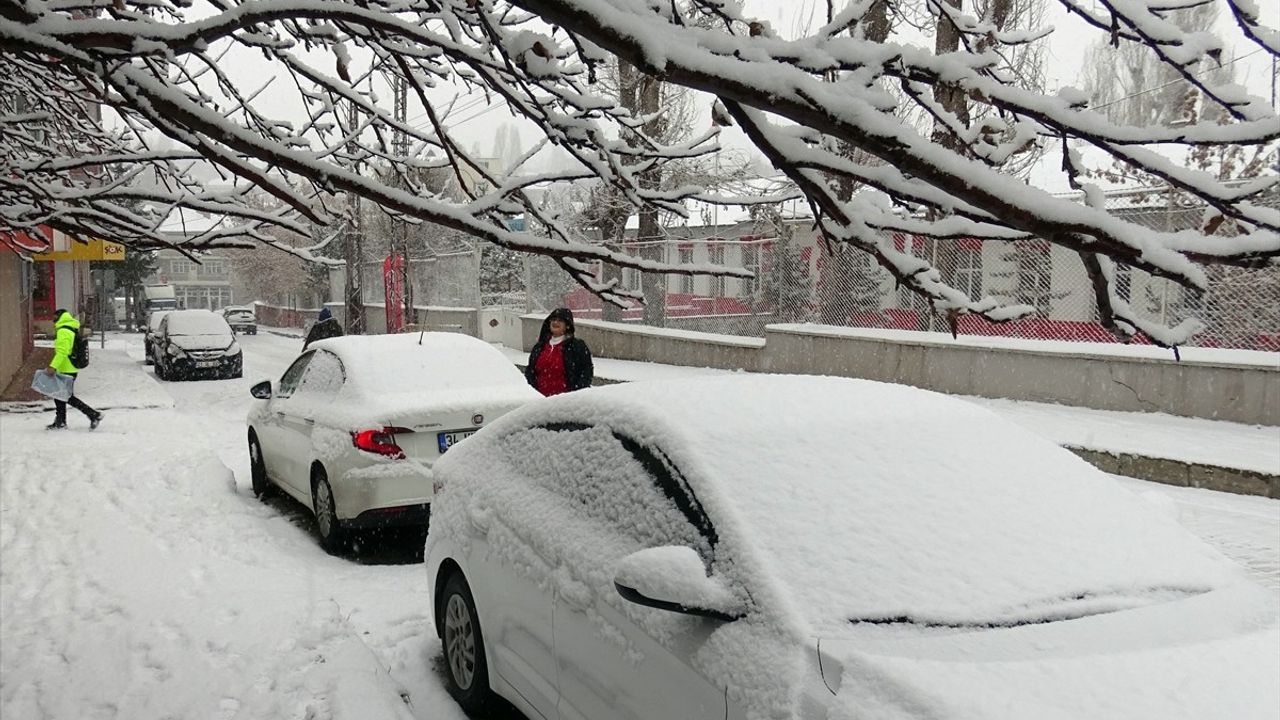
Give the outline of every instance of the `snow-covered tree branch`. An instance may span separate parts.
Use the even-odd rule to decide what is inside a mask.
[[[1018,48],[1044,41],[1046,29],[1010,26],[1011,2],[988,2],[976,17],[962,2],[925,2],[921,6],[953,39],[948,52],[911,45],[890,33],[904,5],[863,0],[829,13],[827,25],[802,38],[784,39],[721,0],[206,0],[116,0],[109,4],[63,0],[0,0],[0,230],[49,225],[77,236],[105,236],[136,246],[164,244],[156,228],[174,207],[225,214],[236,223],[190,241],[187,247],[270,243],[269,227],[307,234],[312,224],[338,226],[349,218],[347,196],[374,203],[390,216],[435,223],[509,249],[547,255],[604,298],[625,302],[615,283],[594,280],[594,262],[652,272],[747,274],[732,268],[675,265],[582,240],[564,218],[530,198],[530,185],[592,177],[638,208],[683,212],[682,201],[705,194],[695,183],[672,189],[650,181],[657,167],[718,152],[719,127],[672,138],[646,132],[652,121],[597,83],[599,72],[618,59],[644,74],[716,97],[715,125],[734,124],[803,193],[828,244],[847,243],[874,256],[899,282],[931,299],[936,310],[1009,320],[1031,310],[964,296],[923,260],[894,249],[886,229],[939,238],[977,237],[1006,242],[1034,236],[1079,253],[1095,282],[1100,316],[1121,337],[1143,333],[1164,344],[1181,343],[1189,330],[1134,326],[1108,289],[1110,263],[1121,263],[1199,290],[1207,284],[1204,266],[1273,267],[1280,257],[1280,211],[1256,200],[1278,189],[1274,171],[1238,184],[1168,159],[1170,146],[1270,148],[1280,137],[1275,109],[1200,68],[1224,61],[1222,42],[1169,20],[1170,5],[1162,0],[1106,0],[1095,8],[1060,0],[1113,42],[1141,48],[1217,109],[1172,127],[1124,125],[1090,108],[1085,92],[1042,93],[1013,63]],[[495,176],[454,138],[441,89],[450,86],[504,103],[578,163],[576,171],[517,179]],[[1110,157],[1188,195],[1230,223],[1233,233],[1156,231],[1109,212],[1089,186],[1081,149]],[[1062,172],[1085,193],[1083,203],[1029,187],[1010,170],[1032,148],[1062,152]],[[1228,5],[1256,51],[1276,54],[1276,34],[1249,4]],[[427,117],[422,124],[398,117],[389,99],[401,81]],[[421,180],[441,168],[456,175],[462,196],[443,194]],[[280,207],[267,210],[246,201],[252,188],[274,195]],[[539,234],[509,230],[506,218],[523,213]],[[900,121],[903,105],[930,121],[929,129]],[[227,182],[211,185],[190,171],[213,167]]]

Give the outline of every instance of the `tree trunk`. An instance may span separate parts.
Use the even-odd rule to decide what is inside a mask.
[[[642,288],[645,302],[644,323],[658,328],[665,325],[667,288],[667,278],[665,274],[645,274],[642,281]],[[644,126],[644,130],[652,137],[661,137],[663,130],[663,119],[655,115],[660,107],[661,89],[661,80],[645,75],[640,77],[637,90],[637,103],[640,114],[653,117]],[[639,213],[638,237],[642,242],[642,257],[658,260],[664,260],[666,245],[660,241],[661,235],[656,208],[645,207]],[[661,183],[661,170],[654,169],[639,174],[638,181],[641,189],[657,189]]]

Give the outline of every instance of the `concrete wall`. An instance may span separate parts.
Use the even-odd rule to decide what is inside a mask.
[[[255,316],[258,324],[273,327],[284,327],[307,328],[315,320],[320,309],[287,308],[256,302],[252,304],[255,309]]]
[[[1273,366],[1123,357],[1069,352],[1049,352],[861,337],[841,332],[824,333],[821,325],[807,330],[792,326],[768,326],[764,340],[584,320],[577,323],[577,333],[599,357],[750,371],[832,375],[894,382],[954,394],[1054,403],[1111,410],[1154,412],[1280,427],[1280,355]],[[523,315],[523,349],[532,348],[544,317],[539,315]]]
[[[616,359],[644,361],[676,365],[738,369],[757,371],[761,369],[762,351],[765,345],[765,340],[668,329],[656,330],[648,327],[590,320],[575,321],[576,336],[584,340],[595,355]],[[536,343],[545,315],[527,315],[522,317],[523,350],[529,350]]]
[[[840,336],[830,336],[771,327],[766,330],[767,349],[763,368],[775,372],[839,375],[901,383],[953,394],[1055,403],[1109,410],[1154,412],[1263,425],[1280,425],[1280,357],[1274,367],[1046,352]]]
[[[477,337],[481,336],[479,311],[473,308],[426,306],[415,306],[415,321],[411,326],[415,330],[459,332]],[[385,334],[387,326],[385,310],[383,304],[366,304],[364,309],[365,313],[365,334]],[[335,318],[345,326],[345,304],[334,302],[325,304]],[[316,312],[310,312],[304,327],[309,326],[315,317]]]
[[[481,337],[480,323],[480,312],[474,308],[430,306],[415,306],[416,326],[418,330],[458,332],[476,337]],[[383,319],[385,327],[385,314]]]
[[[480,324],[480,337],[487,342],[500,343],[509,348],[521,348],[523,343],[523,325],[520,311],[501,308],[481,309],[479,316]]]
[[[0,247],[0,391],[8,386],[32,348],[31,309],[28,284],[23,282],[23,276],[28,271],[23,260],[12,250]]]

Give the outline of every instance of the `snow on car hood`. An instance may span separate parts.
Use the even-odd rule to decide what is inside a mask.
[[[234,338],[228,334],[202,334],[178,335],[170,334],[167,339],[172,343],[185,350],[225,349],[231,346]]]
[[[1188,596],[1241,582],[1241,572],[1170,518],[1152,512],[1146,503],[1079,458],[973,404],[928,391],[876,382],[825,377],[757,375],[630,383],[557,396],[507,416],[498,423],[585,421],[606,424],[664,452],[686,477],[725,535],[748,546],[769,576],[749,581],[784,589],[786,613],[815,635],[839,634],[852,624],[901,620],[929,624],[960,624],[1019,614],[1056,598],[1129,594],[1152,588]]]
[[[1272,720],[1280,704],[1280,629],[1274,623],[1274,598],[1256,587],[1236,587],[1114,614],[999,630],[885,639],[824,639],[820,645],[822,679],[829,720],[923,718],[954,720],[1199,720],[1216,717],[1237,720]]]

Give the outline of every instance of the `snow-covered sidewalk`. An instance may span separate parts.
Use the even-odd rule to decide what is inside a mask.
[[[107,411],[122,409],[173,408],[173,398],[157,385],[150,372],[140,372],[144,367],[139,343],[137,353],[130,355],[121,336],[113,333],[106,348],[100,348],[95,337],[90,347],[90,365],[78,374],[75,389],[76,395],[96,409]],[[23,402],[0,403],[0,411],[18,412],[25,411],[38,412],[53,409],[53,401]],[[76,411],[70,410],[69,418],[73,424],[80,416]]]
[[[111,409],[103,426],[92,432],[73,414],[69,431],[46,431],[47,415],[29,412],[0,412],[0,702],[0,718],[75,720],[191,718],[209,719],[464,720],[443,689],[432,663],[440,650],[432,626],[419,547],[392,546],[385,558],[402,564],[362,565],[324,554],[310,534],[309,518],[297,504],[259,502],[250,490],[243,432],[249,385],[260,375],[277,377],[299,349],[299,343],[244,338],[247,374],[243,380],[157,383],[142,362],[139,338],[110,335],[106,351],[96,349],[80,388],[88,401]]]

